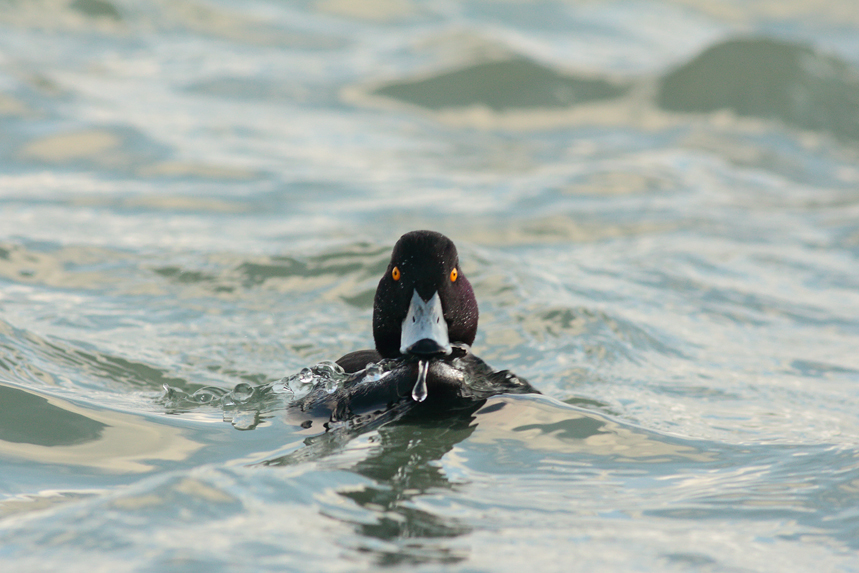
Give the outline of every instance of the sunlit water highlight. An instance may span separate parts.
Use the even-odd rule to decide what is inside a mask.
[[[859,16],[853,2],[461,2],[299,2],[42,0],[0,3],[0,563],[4,570],[127,571],[333,571],[375,568],[476,571],[567,570],[856,571],[859,515],[859,123]],[[301,427],[289,409],[312,392],[334,392],[349,380],[329,362],[371,344],[372,297],[397,236],[422,227],[451,236],[480,303],[480,329],[473,350],[491,366],[523,376],[544,394],[491,396],[474,410],[432,420],[399,415]],[[360,374],[369,382],[386,371],[378,368]],[[744,89],[721,89],[737,78]]]

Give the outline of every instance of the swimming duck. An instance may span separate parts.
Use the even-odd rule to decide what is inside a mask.
[[[507,371],[495,371],[470,351],[477,332],[478,305],[471,285],[461,269],[455,244],[448,238],[437,232],[422,230],[403,234],[394,247],[390,262],[375,292],[373,316],[373,333],[375,348],[348,353],[335,362],[346,372],[353,375],[338,391],[328,395],[323,391],[313,392],[301,401],[301,411],[323,415],[330,411],[330,420],[341,420],[374,412],[397,405],[419,405],[424,409],[456,409],[501,393],[540,393],[526,381]]]

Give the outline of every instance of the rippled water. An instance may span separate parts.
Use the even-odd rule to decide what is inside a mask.
[[[131,571],[335,571],[374,567],[459,571],[581,570],[846,571],[859,569],[859,16],[854,2],[424,2],[393,0],[367,2],[0,0],[0,562],[4,570]],[[450,235],[480,302],[481,320],[474,351],[490,364],[525,377],[544,394],[494,397],[472,414],[321,431],[292,424],[278,380],[371,343],[372,294],[398,235],[420,227]]]

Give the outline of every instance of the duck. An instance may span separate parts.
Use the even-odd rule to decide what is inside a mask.
[[[372,324],[374,348],[353,351],[336,360],[336,364],[350,378],[333,393],[320,390],[307,395],[298,405],[303,412],[334,421],[373,416],[392,408],[439,412],[472,407],[483,403],[489,396],[505,393],[540,393],[530,383],[506,370],[496,371],[470,351],[477,333],[479,312],[474,290],[461,268],[456,246],[451,239],[436,231],[418,230],[403,234],[394,246],[389,264],[379,282],[374,297]]]

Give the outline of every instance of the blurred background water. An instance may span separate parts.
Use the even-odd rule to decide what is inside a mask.
[[[0,562],[6,571],[337,571],[367,568],[479,571],[562,570],[856,571],[859,563],[859,13],[855,1],[422,1],[0,0]],[[421,227],[442,231],[456,242],[482,311],[475,352],[491,364],[523,375],[545,395],[494,397],[470,419],[384,426],[361,434],[299,432],[277,404],[232,410],[223,402],[173,404],[163,391],[241,393],[371,343],[370,318],[374,288],[399,234]]]

